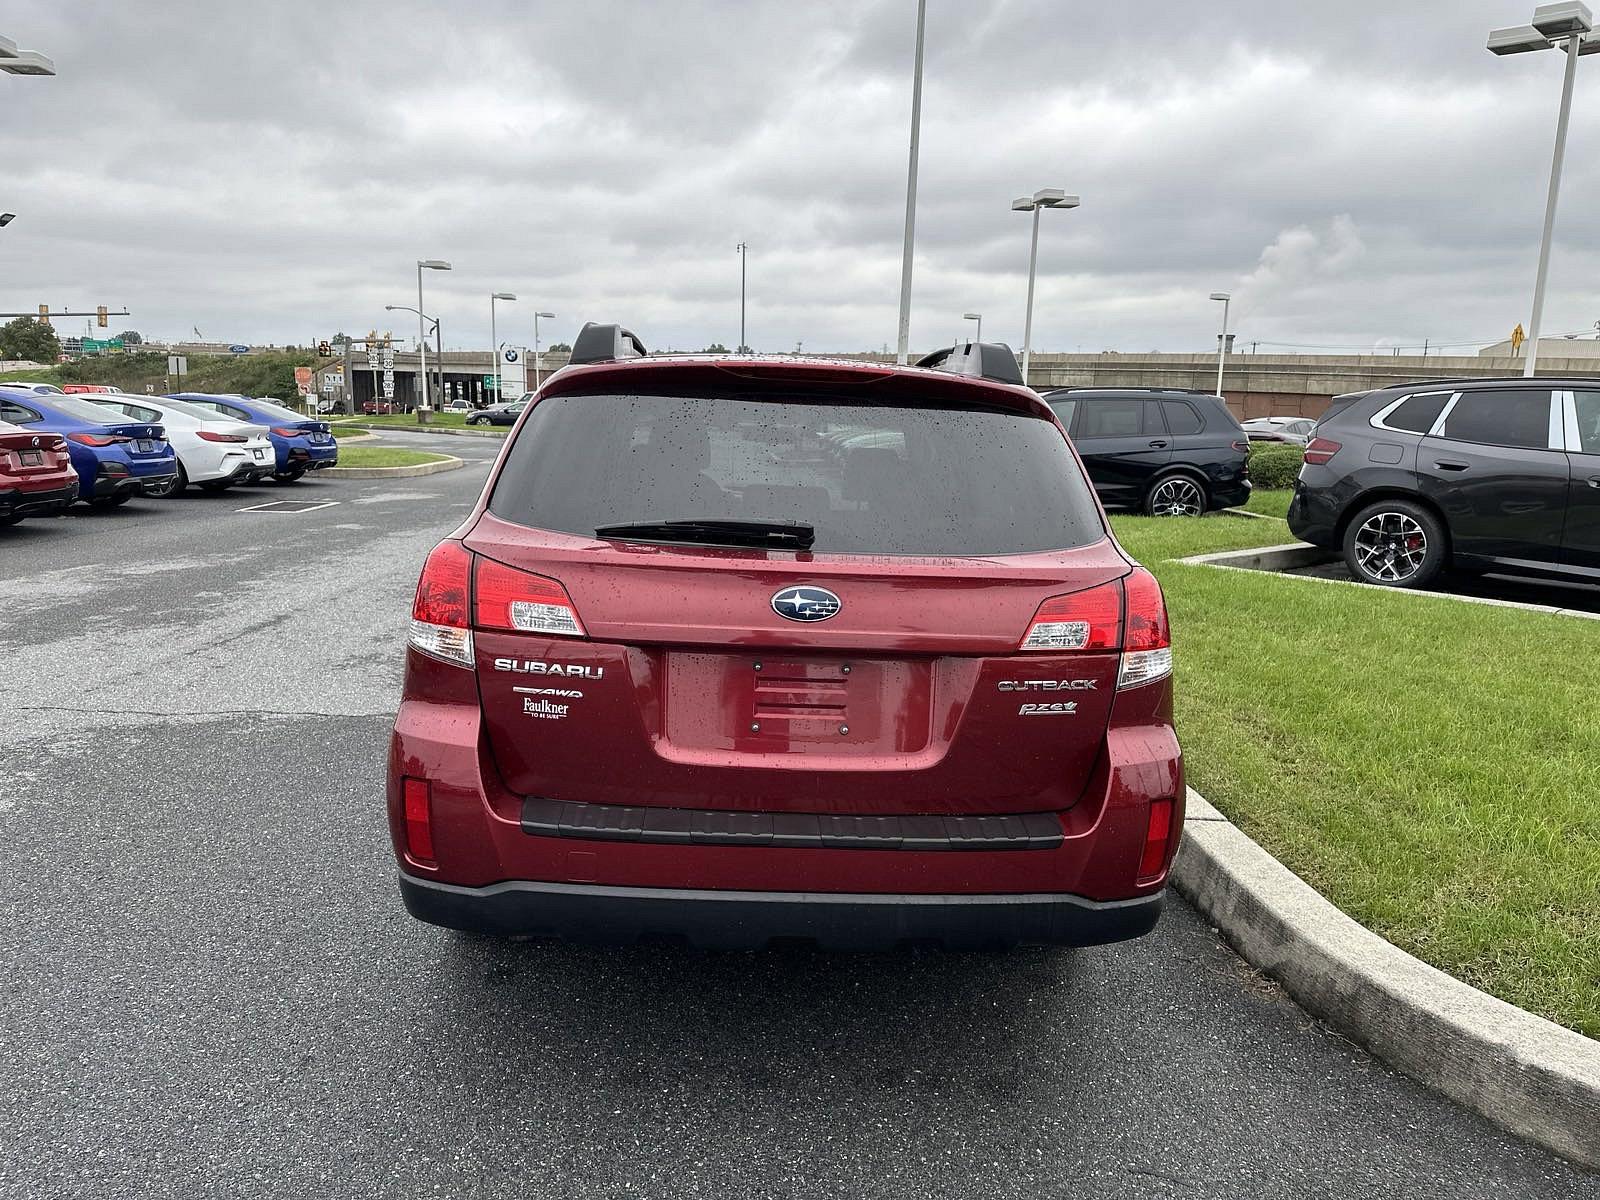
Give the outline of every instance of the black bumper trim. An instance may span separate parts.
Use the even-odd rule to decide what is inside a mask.
[[[42,491],[28,491],[16,490],[0,491],[0,516],[35,516],[48,515],[67,509],[80,498],[81,484],[75,482],[60,488]]]
[[[1093,945],[1125,940],[1147,933],[1158,920],[1165,892],[1125,900],[1095,901],[1068,894],[847,894],[635,888],[588,884],[509,881],[475,889],[399,874],[403,903],[414,918],[444,927],[509,936],[558,937],[569,941],[616,945],[654,938],[683,939],[707,949],[761,949],[775,940],[807,940],[829,949],[878,950],[907,945],[941,945],[949,949],[997,948],[1022,944]]]
[[[529,835],[604,841],[813,849],[861,849],[927,851],[1009,851],[1058,849],[1064,836],[1059,818],[1049,813],[974,815],[916,815],[776,813],[592,804],[528,797],[522,802],[521,827]]]

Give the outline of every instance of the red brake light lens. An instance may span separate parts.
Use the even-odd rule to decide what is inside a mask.
[[[585,630],[569,595],[560,581],[520,570],[489,559],[479,558],[476,566],[474,624],[477,628],[583,637]]]
[[[271,432],[282,437],[295,437],[311,433],[311,431],[302,429],[285,427],[272,427]]]
[[[408,855],[416,861],[430,865],[435,864],[435,852],[431,829],[431,803],[430,786],[426,780],[402,776],[402,796],[406,836],[406,847]]]
[[[207,430],[196,430],[197,436],[203,440],[216,443],[246,443],[249,439],[245,435],[228,434]]]
[[[1019,649],[1060,653],[1121,651],[1117,684],[1118,690],[1166,678],[1172,670],[1171,633],[1160,585],[1147,570],[1137,567],[1123,580],[1047,599],[1039,608]]]
[[[415,595],[408,644],[422,652],[447,663],[469,667],[473,666],[473,648],[468,622],[468,594],[472,555],[459,542],[447,540],[436,546],[425,562]]]
[[[1342,448],[1342,444],[1322,437],[1314,437],[1306,446],[1304,454],[1304,463],[1311,465],[1325,465]]]
[[[130,438],[117,435],[100,435],[78,432],[74,432],[64,435],[69,439],[77,443],[93,447],[102,447],[130,442]]]
[[[1152,881],[1160,875],[1166,863],[1168,842],[1171,834],[1175,803],[1170,799],[1159,799],[1151,802],[1146,836],[1138,872],[1138,882],[1143,883]]]
[[[1118,689],[1132,687],[1168,676],[1172,669],[1171,633],[1166,609],[1160,585],[1151,573],[1142,568],[1136,568],[1124,581],[1127,603],[1122,657],[1119,668]]]
[[[1116,649],[1120,641],[1122,586],[1116,581],[1082,591],[1048,598],[1040,606],[1020,647],[1025,650],[1071,651],[1103,651]]]

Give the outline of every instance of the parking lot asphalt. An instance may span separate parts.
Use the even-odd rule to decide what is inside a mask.
[[[1114,947],[992,955],[709,954],[658,947],[614,951],[466,938],[412,922],[399,906],[383,814],[382,771],[410,597],[424,552],[467,513],[500,443],[441,437],[406,440],[470,459],[467,469],[411,481],[324,479],[149,503],[0,530],[0,962],[0,1129],[0,1196],[1289,1197],[1592,1197],[1596,1181],[1398,1076],[1311,1020],[1232,953],[1176,898],[1153,936]],[[291,497],[337,503],[298,515],[238,512],[250,504]]]

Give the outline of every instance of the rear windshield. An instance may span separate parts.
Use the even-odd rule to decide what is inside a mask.
[[[798,522],[814,527],[816,553],[911,555],[1006,555],[1090,545],[1105,535],[1092,493],[1058,428],[1040,416],[983,410],[868,405],[808,395],[801,397],[618,395],[555,396],[537,403],[514,441],[488,510],[508,521],[584,536],[607,524],[698,519]]]
[[[86,421],[107,424],[125,422],[128,418],[120,411],[98,403],[78,399],[65,395],[58,397],[51,397],[49,402],[52,407],[59,411]]]

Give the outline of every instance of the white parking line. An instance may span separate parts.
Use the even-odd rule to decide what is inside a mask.
[[[324,501],[320,502],[285,500],[277,500],[234,510],[238,512],[267,512],[290,515],[297,515],[312,512],[339,504],[341,501]]]

